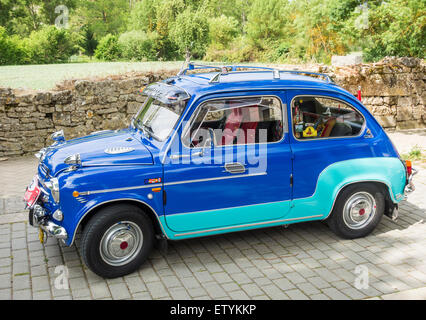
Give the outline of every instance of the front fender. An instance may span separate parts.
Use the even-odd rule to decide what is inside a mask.
[[[155,192],[151,189],[155,187],[162,187],[162,183],[157,183],[153,184],[147,183],[148,179],[158,178],[162,179],[163,175],[161,166],[150,165],[146,166],[116,166],[81,168],[73,172],[65,172],[60,175],[59,182],[61,186],[60,193],[60,208],[64,214],[64,220],[59,224],[64,227],[69,235],[65,243],[70,246],[73,242],[75,237],[75,233],[82,219],[100,205],[107,203],[126,199],[145,204],[153,209],[151,210],[156,213],[157,217],[163,214],[163,203],[162,192]],[[152,199],[148,199],[148,194],[152,194]]]
[[[153,211],[161,225],[160,218],[163,214],[162,199],[162,193],[153,193],[149,187],[142,191],[130,192],[116,192],[112,194],[107,194],[99,195],[87,202],[79,211],[74,214],[73,219],[69,220],[65,227],[69,235],[66,241],[66,245],[70,246],[73,244],[77,230],[83,219],[94,213],[95,209],[103,205],[121,201],[131,201],[143,204],[149,207]],[[148,199],[147,194],[150,193],[153,195],[153,199]]]

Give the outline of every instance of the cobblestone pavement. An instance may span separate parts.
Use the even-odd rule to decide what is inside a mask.
[[[77,247],[66,247],[50,237],[45,247],[38,242],[37,231],[26,222],[27,217],[20,199],[24,189],[35,173],[36,161],[31,157],[0,162],[0,235],[0,299],[223,299],[420,299],[426,299],[426,197],[426,167],[415,178],[416,191],[400,205],[400,219],[395,223],[385,217],[373,234],[365,238],[354,240],[343,240],[337,237],[321,222],[294,224],[287,228],[277,227],[184,241],[170,242],[167,254],[156,250],[138,271],[128,276],[110,280],[106,280],[95,275],[83,265],[79,252],[79,237],[77,237]],[[368,270],[368,283],[359,280],[364,270]],[[63,281],[64,265],[68,268],[69,282]],[[360,288],[359,284],[369,284],[367,289]]]

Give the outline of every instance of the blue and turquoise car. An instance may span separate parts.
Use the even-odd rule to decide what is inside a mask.
[[[177,240],[323,219],[338,236],[351,239],[365,236],[372,232],[384,215],[396,220],[399,204],[414,188],[411,180],[415,171],[409,162],[403,161],[389,138],[376,120],[355,96],[333,83],[327,75],[298,71],[282,71],[265,68],[230,66],[199,66],[191,63],[176,76],[153,84],[140,91],[147,98],[126,129],[95,132],[85,137],[66,140],[61,130],[52,135],[54,143],[37,154],[39,161],[38,172],[26,193],[30,224],[40,229],[40,238],[43,242],[46,235],[61,239],[68,247],[74,243],[77,232],[81,232],[81,255],[89,268],[102,277],[117,277],[133,272],[145,261],[155,243],[165,244],[169,240]]]

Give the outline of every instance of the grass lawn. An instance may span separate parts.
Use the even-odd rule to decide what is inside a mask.
[[[153,72],[161,70],[177,70],[182,67],[183,61],[171,61],[167,62],[97,62],[77,63],[38,65],[0,66],[0,87],[40,90],[47,90],[51,89],[64,80],[77,79],[84,79],[94,77],[104,77],[110,75],[116,75],[131,72]],[[275,67],[282,69],[293,70],[300,70],[304,69],[309,70],[309,68],[304,68],[303,65],[286,65],[255,63],[243,63],[243,65],[249,65]],[[195,61],[196,63],[207,64],[222,64],[218,62],[213,63],[209,62]]]
[[[167,69],[180,69],[182,62],[103,62],[56,64],[44,65],[34,65],[0,66],[0,87],[4,87],[28,89],[51,89],[64,80],[94,77],[101,77],[111,75],[121,74],[129,72],[136,72],[155,71]]]

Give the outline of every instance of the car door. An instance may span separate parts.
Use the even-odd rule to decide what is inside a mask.
[[[334,200],[331,190],[326,190],[317,187],[320,175],[325,179],[333,180],[339,177],[329,177],[328,170],[333,164],[347,160],[374,156],[373,150],[370,145],[369,136],[365,135],[366,129],[366,120],[362,113],[356,109],[355,104],[343,95],[333,92],[313,90],[289,90],[287,94],[289,111],[292,115],[289,122],[291,147],[294,154],[293,171],[294,180],[292,208],[290,218],[326,216],[330,213],[321,209],[330,206],[323,206],[324,202],[332,204]],[[320,199],[319,194],[326,195]]]
[[[249,224],[261,223],[282,218],[289,212],[291,193],[290,177],[292,172],[291,163],[291,151],[289,145],[286,115],[286,108],[282,101],[285,97],[283,92],[269,92],[267,93],[252,93],[248,95],[235,94],[231,96],[220,96],[200,101],[187,118],[187,123],[179,131],[167,156],[167,160],[164,166],[164,190],[167,198],[164,209],[166,223],[171,230],[179,232],[207,232],[221,227],[226,229]]]

